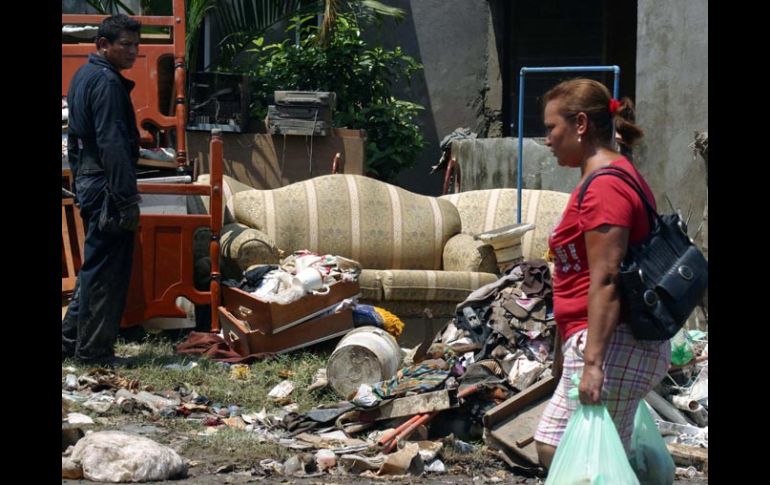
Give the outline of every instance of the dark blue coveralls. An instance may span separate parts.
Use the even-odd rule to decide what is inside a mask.
[[[62,324],[62,358],[73,356],[84,362],[96,362],[107,361],[114,357],[114,349],[125,304],[131,272],[135,232],[121,228],[118,223],[124,211],[139,203],[136,172],[139,147],[139,137],[130,93],[135,84],[121,75],[109,61],[92,53],[85,64],[73,76],[68,93],[69,118],[68,137],[68,155],[74,178],[74,189],[85,227],[84,260],[78,276],[75,291]],[[100,226],[100,217],[107,208],[106,201],[111,196],[113,204]]]

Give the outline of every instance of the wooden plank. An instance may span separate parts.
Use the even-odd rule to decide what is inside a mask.
[[[681,466],[695,466],[701,468],[707,467],[708,459],[708,449],[680,444],[674,443],[670,443],[666,445],[676,465]]]
[[[373,410],[361,412],[359,417],[361,421],[374,421],[422,414],[449,409],[457,406],[456,391],[442,390],[441,391],[429,392],[417,395],[394,399]]]
[[[66,275],[62,275],[62,292],[71,291],[74,287],[75,270],[68,225],[67,221],[66,204],[62,204],[62,244],[64,255],[66,271]]]
[[[488,411],[483,418],[483,423],[486,428],[492,428],[497,424],[505,420],[533,402],[540,400],[545,397],[550,397],[558,384],[557,380],[552,377],[548,377],[541,380]]]
[[[80,265],[82,265],[84,260],[84,249],[85,233],[83,221],[78,208],[73,205],[73,213],[76,233],[79,252],[80,260]]]
[[[523,462],[528,466],[538,466],[538,458],[534,442],[534,434],[542,414],[557,384],[557,379],[551,376],[540,381],[519,393],[487,412],[483,418],[484,427],[490,432],[486,434],[488,445],[502,450],[507,458]]]
[[[224,287],[222,293],[222,303],[230,313],[243,322],[251,330],[257,330],[266,335],[270,335],[286,331],[338,303],[345,299],[359,294],[360,288],[359,283],[349,282],[339,282],[330,286],[330,292],[322,295],[310,294],[290,304],[269,303],[261,301],[252,295],[238,288]]]
[[[258,330],[250,331],[244,326],[242,321],[232,315],[224,306],[219,306],[218,310],[219,322],[223,331],[224,339],[233,350],[243,356],[256,353],[282,353],[291,351],[343,335],[353,329],[352,311],[348,309],[337,313],[307,321],[284,332],[272,335],[266,335]]]

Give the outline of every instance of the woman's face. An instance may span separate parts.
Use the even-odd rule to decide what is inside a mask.
[[[566,117],[560,113],[562,101],[558,98],[547,102],[544,113],[544,123],[546,130],[546,146],[550,147],[553,154],[556,158],[559,165],[569,167],[576,167],[580,166],[581,160],[581,145],[578,141],[577,125],[574,115]]]

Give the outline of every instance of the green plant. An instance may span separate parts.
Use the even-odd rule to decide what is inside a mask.
[[[336,12],[331,36],[324,42],[319,42],[319,27],[309,22],[312,17],[295,18],[287,30],[288,34],[300,28],[300,42],[297,46],[291,38],[279,43],[264,45],[263,37],[253,40],[235,70],[251,75],[253,81],[252,92],[255,96],[251,115],[261,120],[266,116],[267,105],[275,90],[334,91],[337,96],[337,106],[333,120],[334,126],[366,130],[368,138],[367,149],[367,172],[382,180],[392,182],[399,172],[414,165],[417,154],[424,144],[423,137],[413,118],[423,106],[395,98],[392,92],[395,84],[403,81],[409,83],[412,75],[423,67],[398,47],[388,50],[379,46],[369,47],[361,37],[359,21],[352,12]]]

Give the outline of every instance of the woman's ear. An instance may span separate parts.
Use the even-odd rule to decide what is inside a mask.
[[[578,135],[585,135],[587,131],[588,118],[585,112],[578,112],[575,117],[576,123],[576,131]]]

